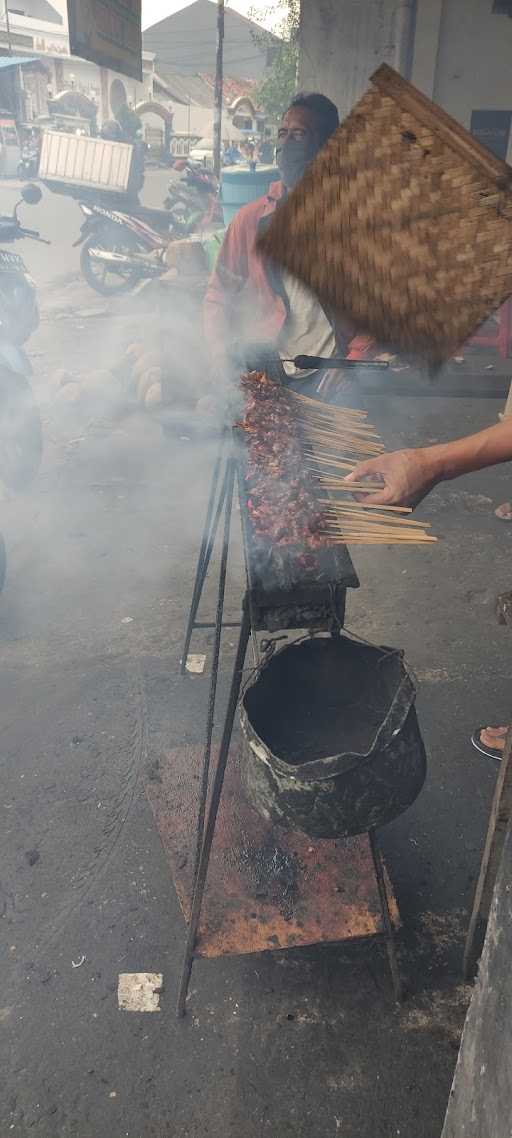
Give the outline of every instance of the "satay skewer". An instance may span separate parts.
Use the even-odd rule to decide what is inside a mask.
[[[340,528],[344,530],[353,529],[360,531],[363,529],[368,533],[388,532],[413,536],[419,536],[426,535],[426,531],[419,526],[412,525],[408,526],[398,522],[393,526],[389,525],[386,521],[377,520],[374,522],[365,518],[338,518],[335,520],[326,519],[321,525],[335,529]]]
[[[306,405],[317,411],[324,409],[326,414],[341,415],[348,417],[359,418],[363,420],[367,418],[367,412],[357,408],[342,407],[337,405],[328,404],[295,391],[288,391],[289,398]]]
[[[328,466],[334,469],[343,469],[351,473],[359,463],[341,459],[327,458],[322,458],[310,455],[308,460],[307,458],[304,465],[316,469],[320,466]],[[382,490],[382,485],[378,487]]]
[[[363,435],[371,435],[379,438],[378,433],[373,425],[363,420],[351,420],[346,417],[326,416],[314,414],[303,413],[300,408],[296,414],[296,419],[300,424],[304,424],[306,428],[317,426],[322,429],[326,429],[332,431],[351,431]]]
[[[318,531],[330,540],[337,537],[346,541],[362,540],[374,543],[392,544],[397,543],[421,544],[437,542],[437,538],[431,535],[418,533],[410,534],[403,534],[398,531],[379,532],[371,533],[366,530],[351,529],[347,527],[329,527]]]

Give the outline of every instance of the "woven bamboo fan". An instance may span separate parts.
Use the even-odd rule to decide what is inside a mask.
[[[351,318],[357,331],[370,333],[380,343],[439,365],[512,293],[512,169],[481,146],[464,129],[385,64],[372,76],[372,86],[324,147],[276,215],[258,243],[259,250],[298,277],[315,292],[326,309]]]

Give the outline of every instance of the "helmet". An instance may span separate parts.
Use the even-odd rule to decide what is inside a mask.
[[[105,121],[100,131],[100,137],[106,140],[115,141],[122,141],[123,137],[123,131],[118,121],[114,119],[110,119]]]

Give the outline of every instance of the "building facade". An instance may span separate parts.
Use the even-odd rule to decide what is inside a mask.
[[[347,114],[368,85],[369,76],[383,61],[390,64],[477,136],[479,140],[502,157],[512,158],[512,0],[320,0],[302,0],[300,86],[321,90],[336,102],[343,116]]]
[[[170,109],[163,91],[155,92],[155,78],[154,53],[143,51],[143,81],[139,82],[70,54],[65,5],[60,5],[61,11],[46,0],[16,0],[16,7],[9,7],[9,27],[0,19],[0,55],[7,55],[10,48],[18,55],[39,60],[42,66],[34,71],[23,71],[20,78],[22,89],[20,93],[23,106],[22,118],[28,122],[48,114],[49,106],[68,92],[68,104],[73,105],[73,95],[77,95],[76,104],[85,107],[87,100],[95,112],[98,126],[114,116],[120,96],[132,107],[144,107],[150,104],[149,116],[161,125],[162,136],[169,124]],[[156,105],[156,116],[152,111]]]
[[[213,138],[214,76],[209,73],[200,73],[200,60],[215,51],[215,24],[211,30],[207,54],[203,40],[194,56],[194,19],[187,50],[181,53],[189,65],[185,73],[174,73],[169,67],[166,51],[161,48],[161,72],[155,54],[147,45],[143,51],[143,79],[140,83],[70,54],[65,2],[60,0],[11,0],[13,7],[9,9],[9,35],[5,20],[0,20],[0,55],[7,55],[10,48],[20,56],[39,60],[40,67],[24,69],[19,76],[21,86],[12,109],[25,123],[49,116],[75,114],[84,122],[91,119],[99,128],[104,121],[115,116],[119,102],[124,101],[140,115],[146,140],[156,158],[163,152],[184,155],[202,138]],[[265,133],[265,118],[259,112],[252,93],[256,83],[254,79],[241,80],[230,76],[226,70],[224,91],[223,138],[232,142],[251,135],[262,138]],[[237,36],[241,27],[251,44],[252,23],[235,13],[230,13]],[[208,0],[198,0],[193,7],[196,20],[201,13],[208,21],[215,6]],[[259,64],[261,52],[253,45],[252,50]],[[196,71],[192,74],[191,65],[197,54]],[[190,19],[190,9],[186,9],[186,20]],[[247,59],[247,45],[244,39],[244,52]]]

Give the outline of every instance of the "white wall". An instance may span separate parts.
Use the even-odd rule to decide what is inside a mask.
[[[406,6],[398,0],[302,0],[301,37],[301,58],[299,80],[301,88],[320,91],[334,100],[342,118],[346,115],[367,87],[370,76],[383,61],[396,66],[399,53],[398,37],[401,11]]]
[[[417,0],[414,50],[411,80],[427,97],[433,99],[439,48],[439,40],[444,4],[444,0]]]
[[[469,126],[472,109],[512,110],[512,19],[507,16],[492,14],[492,0],[444,0],[433,98],[465,126]]]
[[[188,132],[190,123],[190,133],[197,134],[201,137],[209,138],[213,138],[213,110],[193,105],[190,106],[190,116],[189,114],[189,106],[178,103],[171,103],[170,108],[173,113],[173,130],[180,133],[184,132]]]
[[[412,82],[465,126],[470,127],[472,110],[512,110],[512,18],[492,13],[492,0],[416,0],[416,19],[411,75]],[[383,61],[401,69],[404,58],[401,41],[408,0],[302,0],[300,86],[312,90],[320,90],[336,102],[343,118],[367,87],[370,76]],[[512,131],[507,160],[512,161]]]

